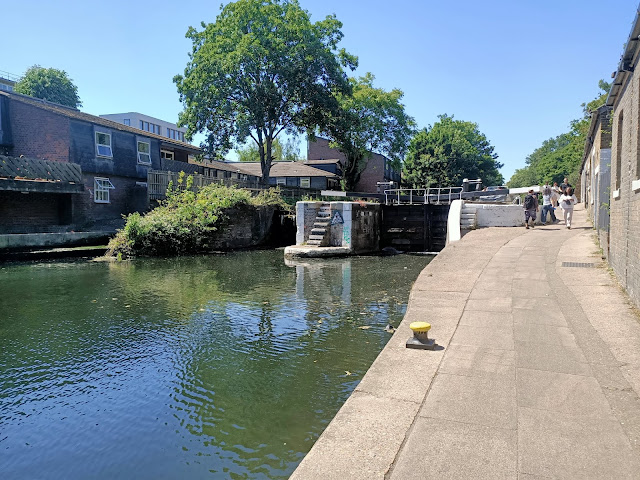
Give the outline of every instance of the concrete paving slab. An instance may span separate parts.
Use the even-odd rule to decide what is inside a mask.
[[[425,479],[449,479],[453,480],[470,479],[514,479],[517,469],[517,436],[515,431],[475,425],[463,424],[446,420],[431,418],[419,418],[413,427],[412,433],[389,478],[393,480],[401,480],[413,478]]]
[[[513,327],[509,325],[490,327],[485,327],[465,325],[459,325],[456,330],[451,340],[451,344],[457,344],[475,346],[499,349],[514,350],[514,340]]]
[[[503,289],[497,291],[495,290],[488,290],[478,289],[474,288],[469,296],[469,299],[478,300],[498,300],[502,299],[503,301],[508,300],[510,301],[512,297],[512,293],[510,288],[507,284]]]
[[[581,479],[637,479],[640,468],[640,464],[618,422],[611,417],[603,418],[580,418],[561,413],[520,407],[518,411],[518,440],[519,470],[524,473],[534,474],[554,478]]]
[[[489,426],[498,428],[515,429],[517,425],[516,416],[516,389],[514,377],[496,376],[491,378],[480,376],[462,376],[439,373],[434,380],[432,387],[419,413],[421,417],[436,418],[464,423]]]
[[[532,297],[513,297],[513,308],[537,310],[547,311],[552,310],[560,310],[560,305],[558,299],[552,296],[545,296],[540,298]]]
[[[558,345],[553,345],[530,342],[521,342],[515,341],[516,361],[517,368],[525,368],[541,370],[562,373],[591,376],[592,374],[590,366],[581,350],[576,347],[565,347]]]
[[[511,298],[503,296],[491,299],[469,299],[465,307],[465,311],[477,311],[500,312],[510,312],[512,308],[512,303]]]
[[[419,404],[387,398],[380,398],[363,392],[354,392],[349,398],[290,478],[294,480],[383,480],[385,474],[390,467],[415,417]]]
[[[513,323],[513,315],[508,312],[488,312],[468,311],[469,310],[463,312],[459,322],[460,325],[466,325],[476,327],[481,327],[494,328],[502,326],[512,327]]]
[[[514,324],[525,324],[546,325],[550,325],[564,327],[568,327],[568,324],[558,305],[558,309],[546,309],[542,310],[515,308],[512,311],[512,316]]]
[[[550,325],[528,324],[514,324],[514,337],[517,342],[530,342],[543,344],[560,345],[566,347],[572,347],[577,348],[575,337],[570,329],[566,327],[561,327]]]
[[[466,345],[461,345],[451,344],[448,348],[445,357],[440,365],[439,372],[454,375],[487,377],[496,376],[503,376],[515,377],[515,352],[511,350],[502,350]]]
[[[598,381],[593,377],[519,368],[517,372],[517,399],[519,407],[535,408],[542,410],[559,412],[579,416],[600,418],[611,414],[610,407]]]

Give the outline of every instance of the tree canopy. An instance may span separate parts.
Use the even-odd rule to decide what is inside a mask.
[[[548,182],[556,182],[561,183],[564,177],[568,177],[571,184],[577,184],[587,133],[589,128],[591,112],[605,103],[611,85],[603,80],[600,80],[598,86],[601,91],[595,99],[590,102],[582,104],[583,112],[583,117],[572,121],[570,125],[570,130],[546,141],[526,158],[525,162],[526,166],[516,170],[508,183],[510,188],[544,184]]]
[[[77,87],[68,76],[65,71],[52,68],[45,68],[38,65],[34,65],[27,70],[25,74],[16,84],[14,88],[15,92],[31,96],[75,108],[81,107],[82,103],[78,95]]]
[[[402,102],[403,92],[398,89],[387,91],[373,86],[374,77],[370,72],[363,77],[350,79],[352,94],[337,94],[339,108],[331,117],[322,133],[329,138],[331,147],[336,148],[345,155],[346,160],[342,167],[342,187],[346,190],[353,190],[373,153],[378,153],[386,156],[391,160],[395,167],[399,167],[404,156],[415,125],[414,119],[406,113]]]
[[[438,122],[421,130],[412,138],[404,164],[403,175],[403,182],[414,188],[442,186],[460,186],[464,178],[474,179],[480,177],[485,185],[501,185],[504,180],[499,170],[503,165],[497,161],[498,156],[484,134],[480,133],[478,124],[466,121],[458,120],[445,114],[439,116]]]
[[[334,94],[349,92],[350,84],[343,68],[355,69],[358,60],[337,46],[344,35],[341,31],[342,25],[333,15],[312,24],[308,12],[302,9],[297,0],[238,0],[223,7],[215,22],[207,24],[203,22],[201,32],[190,26],[186,35],[194,44],[183,76],[179,75],[174,78],[185,110],[180,114],[180,124],[187,126],[187,138],[198,132],[205,132],[206,140],[203,146],[210,155],[222,156],[234,145],[242,145],[249,136],[258,147],[264,182],[268,182],[272,158],[273,141],[283,131],[291,134],[300,133],[324,123],[331,111],[335,110],[337,101]]]
[[[272,161],[299,161],[301,160],[299,148],[299,143],[293,138],[289,138],[282,143],[279,138],[273,140],[272,149]],[[254,142],[248,142],[245,146],[237,148],[235,150],[238,156],[238,161],[243,162],[260,162],[260,157],[257,144]]]

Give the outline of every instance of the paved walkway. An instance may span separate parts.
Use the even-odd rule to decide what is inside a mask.
[[[364,378],[291,478],[296,479],[541,479],[545,478],[596,479],[640,479],[640,320],[603,263],[584,211],[576,210],[572,231],[557,224],[534,228],[491,228],[474,231],[444,250],[417,278],[404,321]],[[410,335],[408,323],[424,319],[433,324],[432,336],[443,349],[434,352],[405,349],[404,343]],[[594,267],[567,266],[567,263],[588,263]]]

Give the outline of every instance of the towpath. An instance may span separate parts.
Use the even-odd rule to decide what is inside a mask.
[[[459,242],[448,246],[420,275],[412,290],[407,315],[370,370],[291,477],[295,480],[327,479],[542,479],[549,478],[586,479],[640,479],[640,320],[602,260],[584,211],[577,209],[572,230],[554,224],[529,230],[522,228],[488,228],[470,232]],[[408,325],[414,321],[429,321],[432,325],[431,335],[443,349],[435,351],[406,350],[404,343],[411,334]]]

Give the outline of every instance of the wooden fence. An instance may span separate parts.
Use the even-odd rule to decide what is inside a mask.
[[[184,175],[182,186],[178,182],[181,173],[165,171],[150,170],[147,175],[147,180],[148,196],[150,200],[160,200],[165,198],[169,182],[172,182],[173,187],[182,189],[186,188],[187,175]],[[240,188],[248,189],[257,194],[259,191],[270,188],[277,188],[273,185],[267,186],[254,182],[250,182],[237,179],[209,177],[198,174],[191,174],[193,181],[192,189],[196,191],[207,185],[215,183],[227,186],[236,186]],[[280,186],[281,195],[286,198],[293,200],[299,200],[305,197],[320,197],[320,190],[315,190],[297,187]]]
[[[9,179],[42,180],[57,182],[69,182],[82,183],[82,176],[81,167],[75,163],[50,161],[23,157],[19,157],[0,156],[0,177]]]

